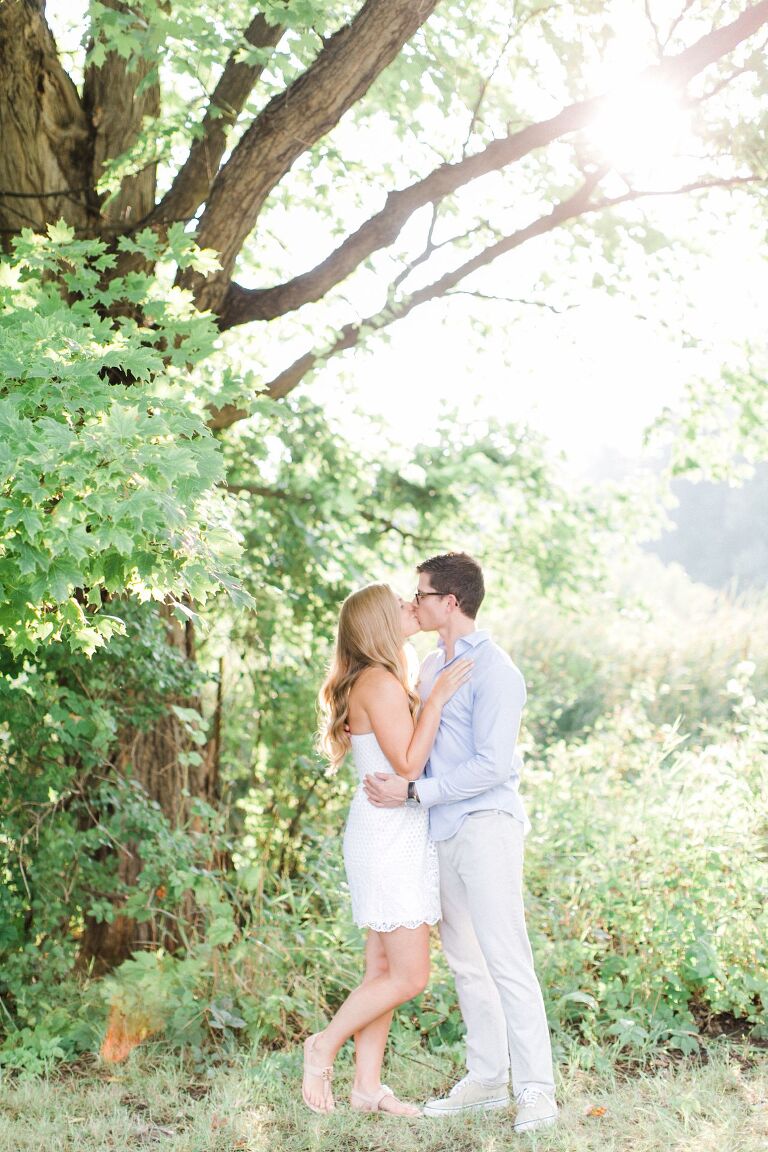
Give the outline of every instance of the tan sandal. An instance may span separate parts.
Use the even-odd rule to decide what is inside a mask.
[[[422,1116],[422,1110],[414,1105],[408,1105],[398,1099],[390,1087],[382,1084],[380,1088],[375,1094],[368,1095],[353,1089],[350,1094],[350,1103],[352,1110],[360,1112],[379,1112],[395,1116],[411,1117]],[[389,1097],[406,1107],[413,1110],[409,1112],[394,1112],[388,1108],[382,1108],[382,1102]]]
[[[304,1052],[302,1090],[302,1097],[305,1104],[311,1111],[322,1114],[333,1111],[335,1106],[331,1090],[331,1083],[334,1074],[333,1065],[322,1068],[318,1067],[311,1063],[312,1059],[312,1048],[318,1034],[313,1034],[304,1041]],[[318,1106],[312,1103],[308,1097],[307,1088],[305,1082],[307,1075],[322,1079],[322,1106]]]

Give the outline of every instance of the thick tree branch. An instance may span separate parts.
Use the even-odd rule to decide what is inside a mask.
[[[757,61],[764,57],[768,46],[768,38],[763,38],[757,45],[748,62],[741,66],[735,68],[716,82],[701,98],[700,103],[711,99],[733,83],[738,77],[752,73],[757,74]]]
[[[618,196],[593,199],[592,195],[606,171],[601,170],[588,178],[580,189],[546,215],[486,248],[449,273],[396,302],[389,302],[385,308],[359,322],[345,325],[329,348],[313,350],[303,355],[271,381],[263,393],[275,399],[282,398],[295,388],[309,373],[332,357],[359,344],[365,337],[405,317],[415,308],[428,301],[450,295],[453,289],[470,275],[533,238],[550,232],[572,219],[646,198],[683,194],[716,188],[738,188],[764,182],[759,177],[744,177],[720,180],[704,180],[667,190],[630,190]],[[247,416],[247,412],[228,406],[217,411],[210,423],[214,428],[224,428]]]
[[[214,249],[220,256],[222,271],[210,277],[190,276],[186,283],[195,290],[199,306],[220,312],[238,252],[255,224],[265,200],[296,159],[336,125],[345,112],[357,102],[434,10],[438,0],[367,0],[356,17],[327,40],[313,64],[283,92],[273,98],[244,135],[215,179],[196,237],[201,246]]]
[[[334,286],[353,272],[363,260],[394,242],[406,222],[420,207],[437,202],[472,181],[514,163],[533,151],[586,126],[611,96],[606,94],[573,103],[548,120],[533,124],[492,143],[479,153],[452,164],[443,164],[423,179],[406,188],[389,192],[383,208],[351,235],[321,264],[283,284],[263,289],[246,289],[233,282],[218,312],[222,329],[257,320],[270,320],[321,298]],[[638,74],[638,84],[652,77],[681,88],[709,65],[722,57],[768,22],[768,0],[760,0],[729,25],[709,33],[683,52],[668,58]]]
[[[269,384],[264,393],[274,399],[282,398],[295,388],[315,367],[333,356],[358,344],[363,336],[379,330],[404,317],[420,304],[443,295],[474,271],[534,237],[552,230],[564,221],[587,211],[592,192],[605,172],[601,170],[588,178],[575,194],[555,207],[551,213],[536,220],[526,227],[488,247],[456,269],[434,282],[396,302],[391,302],[379,312],[356,324],[350,322],[341,329],[337,338],[329,348],[307,352],[281,373]],[[248,414],[232,406],[226,406],[214,413],[209,425],[218,429],[230,426]]]
[[[192,143],[187,159],[175,178],[169,190],[144,223],[146,225],[167,225],[175,221],[191,219],[206,197],[217,173],[226,147],[228,131],[236,121],[263,70],[263,64],[250,64],[237,60],[234,52],[226,64],[212,95],[201,125],[202,135]],[[257,13],[244,33],[244,40],[256,49],[271,49],[278,43],[283,31],[282,26],[269,24],[261,13]]]

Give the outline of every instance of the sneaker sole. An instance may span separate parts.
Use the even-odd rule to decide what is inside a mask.
[[[555,1125],[557,1121],[557,1113],[550,1116],[513,1125],[514,1132],[528,1132],[543,1128],[551,1127]]]
[[[424,1116],[434,1117],[451,1116],[467,1112],[496,1110],[508,1108],[510,1103],[509,1098],[503,1099],[484,1101],[470,1104],[447,1108],[439,1108],[431,1109],[426,1104],[423,1111]]]

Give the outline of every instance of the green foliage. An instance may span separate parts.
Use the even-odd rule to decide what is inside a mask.
[[[355,451],[306,399],[275,406],[261,401],[222,446],[207,428],[208,405],[250,404],[284,352],[305,336],[305,317],[280,318],[255,348],[235,347],[175,284],[179,269],[209,274],[217,265],[176,222],[162,240],[149,230],[102,241],[79,239],[64,223],[21,235],[0,263],[0,797],[0,942],[1,1064],[38,1070],[95,1043],[106,1003],[204,1061],[243,1038],[277,1046],[334,1009],[360,972],[360,949],[345,903],[338,836],[353,783],[345,772],[331,779],[313,753],[314,703],[340,599],[355,585],[383,577],[405,580],[416,557],[458,544],[477,552],[505,594],[532,601],[531,588],[572,604],[604,576],[604,547],[618,509],[631,535],[631,505],[605,506],[559,481],[539,437],[496,425],[462,430],[448,417],[431,442],[405,454],[384,443]],[[586,1039],[642,1052],[654,1043],[691,1050],[701,1013],[725,1011],[754,1022],[763,1010],[760,810],[766,721],[755,701],[763,673],[721,643],[716,660],[666,649],[663,669],[622,619],[621,636],[584,617],[567,636],[517,630],[518,647],[531,689],[529,794],[538,816],[530,876],[537,947],[560,1044]],[[492,8],[444,3],[347,117],[293,166],[270,198],[238,265],[244,282],[266,286],[305,268],[308,222],[314,257],[381,204],[382,189],[404,185],[593,89],[594,70],[632,5],[526,3]],[[327,37],[360,8],[347,0],[270,0],[259,9],[287,29],[275,52],[249,47],[241,34],[255,12],[244,0],[114,5],[91,0],[82,64],[142,70],[140,92],[159,83],[163,115],[146,121],[126,152],[105,164],[98,191],[109,202],[127,176],[157,165],[160,189],[167,184],[230,55],[265,68],[227,144],[316,57]],[[440,252],[441,268],[549,211],[597,162],[598,145],[587,130],[440,204],[423,254],[424,229],[404,228],[390,251],[376,254],[312,312],[312,340],[330,349],[346,316],[368,315],[373,277],[385,275],[391,306],[408,272],[430,275],[421,256]],[[189,795],[179,797],[179,820],[169,820],[125,765],[126,738],[168,717],[181,735],[172,753],[182,769],[200,766],[208,727],[195,699],[217,686],[172,650],[151,610],[160,601],[208,628],[202,666],[224,668],[222,773],[227,797],[219,812]],[[668,279],[674,229],[661,229],[636,208],[568,228],[556,280],[545,269],[561,242],[539,252],[540,277],[522,269],[513,289],[562,302],[564,279],[614,292],[621,281]],[[741,88],[708,69],[713,90],[694,126],[705,143],[700,172],[738,172],[765,124],[734,114],[736,88],[753,109],[765,68],[745,51],[722,68],[746,66]],[[146,927],[149,947],[80,999],[83,933],[121,913]],[[427,995],[398,1015],[398,1036],[454,1042],[461,1030],[448,974],[442,966]],[[759,441],[763,375],[753,364],[726,377],[727,446]],[[686,470],[707,463],[699,435],[717,396],[683,418]],[[712,6],[704,2],[669,31],[676,49]],[[121,853],[143,862],[135,885],[120,880]],[[255,615],[231,613],[231,599],[256,607]],[[372,338],[394,314],[385,312],[368,326]],[[226,361],[253,360],[242,377]],[[656,54],[649,21],[640,40]],[[232,577],[242,539],[241,581]]]
[[[668,442],[671,454],[670,467],[672,475],[697,479],[728,480],[734,484],[750,475],[756,462],[765,460],[768,449],[768,389],[765,384],[768,373],[765,350],[744,349],[737,363],[724,367],[717,376],[693,381],[687,386],[682,402],[675,408],[666,408],[654,424],[648,435]]]
[[[697,598],[672,582],[666,592],[674,606],[679,595],[690,623],[688,637],[654,600],[654,621],[622,611],[574,620],[528,604],[519,609],[512,630],[525,641],[516,657],[526,670],[535,655],[526,730],[537,739],[528,754],[523,786],[535,827],[528,845],[529,914],[539,968],[560,1052],[577,1043],[597,1043],[641,1057],[657,1047],[693,1052],[708,1017],[722,1012],[759,1025],[763,1021],[768,985],[763,896],[768,880],[764,848],[766,712],[759,699],[759,668],[742,660],[746,629],[752,633],[752,654],[761,666],[764,638],[755,605],[748,614],[708,593]],[[270,770],[257,763],[257,787],[242,803],[245,834],[238,838],[236,861],[240,888],[256,900],[239,915],[260,944],[259,997],[253,998],[236,944],[217,968],[232,1003],[258,1042],[279,1044],[334,1010],[359,973],[360,938],[350,923],[338,837],[354,781],[345,769],[330,781],[310,758],[298,762],[301,698],[291,700],[291,682],[269,677],[276,694],[273,727],[263,699],[263,752]],[[462,1035],[452,982],[438,950],[429,991],[397,1015],[394,1043],[453,1043]],[[682,736],[676,710],[684,704],[694,735]],[[275,872],[288,861],[297,875],[275,880]],[[639,565],[636,580],[644,587],[654,567],[649,561],[647,575]],[[200,1001],[214,998],[208,983]]]
[[[340,602],[353,587],[388,578],[400,593],[408,595],[418,559],[461,542],[519,591],[521,583],[563,598],[600,580],[609,524],[616,518],[615,508],[600,506],[589,494],[569,493],[554,473],[541,438],[526,429],[495,426],[460,431],[447,417],[431,441],[408,452],[380,443],[374,459],[344,440],[312,401],[292,399],[278,408],[268,401],[257,402],[252,419],[227,448],[230,490],[238,496],[237,525],[243,538],[245,581],[257,611],[228,621],[228,642],[216,635],[208,646],[212,654],[225,650],[232,666],[225,719],[228,749],[226,770],[235,787],[238,826],[278,873],[298,874],[315,839],[323,840],[329,821],[340,820],[349,796],[344,782],[328,776],[314,753],[315,702],[322,671],[328,661]]]
[[[698,1029],[712,1014],[725,1013],[765,1026],[768,1006],[768,964],[765,892],[768,870],[764,847],[766,790],[765,751],[768,738],[768,710],[753,704],[743,709],[735,726],[701,749],[680,750],[681,739],[673,729],[650,730],[645,715],[636,705],[608,723],[579,749],[557,745],[548,756],[528,767],[528,789],[533,801],[534,832],[528,845],[528,883],[533,895],[531,915],[553,1015],[559,1028],[613,1043],[617,1049],[645,1052],[659,1044],[686,1052],[698,1051]]]
[[[561,1054],[578,1042],[641,1059],[657,1048],[696,1053],[708,1018],[723,1013],[764,1027],[768,982],[768,936],[764,895],[768,878],[763,838],[768,782],[763,765],[768,738],[768,710],[751,704],[717,742],[695,751],[681,751],[679,736],[662,728],[649,735],[647,718],[637,706],[578,747],[559,745],[526,767],[526,794],[535,826],[527,847],[528,917],[551,1024]],[[123,966],[103,988],[109,1001],[137,1019],[152,1015],[170,1043],[189,1047],[202,1060],[205,1044],[218,1039],[231,1046],[239,1035],[265,1046],[288,1044],[329,1017],[361,975],[361,935],[351,924],[338,835],[332,832],[312,847],[303,879],[271,883],[266,869],[248,861],[248,844],[241,844],[237,888],[230,893],[238,908],[237,923],[226,940],[200,940],[186,956],[141,956]],[[429,991],[395,1014],[394,1046],[455,1044],[463,1034],[453,983],[437,948]]]
[[[38,808],[34,855],[27,835],[6,843],[2,868],[7,880],[2,911],[8,930],[0,942],[3,959],[0,995],[10,1027],[0,1048],[0,1065],[36,1069],[53,1056],[65,1057],[98,1043],[105,1019],[98,1002],[106,996],[127,1010],[132,1004],[128,990],[122,1000],[112,994],[112,984],[84,985],[76,969],[85,916],[95,921],[113,921],[119,900],[121,913],[139,922],[151,922],[159,951],[141,953],[125,967],[126,984],[141,996],[141,1020],[151,1032],[157,1025],[167,1026],[174,1043],[194,1043],[204,1027],[196,997],[196,980],[218,948],[228,944],[235,934],[234,910],[221,875],[212,864],[213,854],[227,849],[218,814],[199,800],[191,804],[189,821],[173,826],[136,781],[129,778],[92,785],[86,795],[82,789]],[[145,863],[136,884],[128,888],[116,878],[117,855],[103,849],[117,847],[140,853]],[[162,942],[181,939],[185,945],[185,960],[163,966]]]
[[[119,1008],[130,1020],[148,1020],[174,1046],[187,1047],[199,1061],[212,1044],[230,1046],[240,1035],[255,1043],[275,1044],[282,1037],[300,1032],[308,1021],[337,1004],[360,977],[360,957],[356,930],[337,911],[338,890],[308,890],[286,881],[270,893],[259,893],[262,876],[244,867],[237,886],[226,886],[227,911],[223,912],[220,898],[223,888],[209,888],[209,903],[218,908],[218,915],[202,927],[185,954],[170,956],[160,953],[138,955],[121,966],[113,976],[102,983],[102,993],[110,1006]],[[320,857],[315,860],[318,887],[336,880],[335,871]],[[338,959],[332,977],[322,989],[317,976],[332,955]],[[197,887],[205,905],[205,888]]]
[[[118,257],[101,241],[76,239],[72,230],[62,223],[49,227],[47,237],[25,230],[0,264],[0,508],[0,635],[15,654],[59,641],[90,654],[123,628],[113,601],[126,591],[139,600],[202,599],[215,587],[237,588],[228,570],[237,554],[224,500],[212,491],[223,475],[222,456],[201,415],[186,395],[190,368],[211,352],[216,334],[211,319],[195,311],[187,294],[138,269],[104,282]],[[117,242],[119,250],[208,270],[209,260],[176,225],[163,246],[151,232]],[[115,315],[117,304],[129,314]]]
[[[254,417],[227,449],[235,530],[244,542],[244,584],[257,612],[234,615],[223,596],[204,611],[211,624],[199,672],[168,643],[164,626],[152,608],[127,595],[109,601],[125,630],[91,656],[51,644],[30,655],[6,653],[0,664],[0,715],[4,716],[0,787],[4,814],[2,848],[3,997],[12,1025],[2,1059],[15,1065],[47,1059],[51,1013],[72,1002],[84,927],[124,914],[145,925],[163,956],[122,973],[128,990],[115,1004],[154,1003],[145,982],[158,982],[155,1013],[176,1041],[202,1047],[226,1027],[227,1008],[273,1039],[280,1019],[297,1021],[307,1007],[309,983],[298,981],[298,1007],[289,1011],[276,984],[268,1014],[244,1002],[235,977],[221,985],[210,974],[241,963],[230,950],[242,944],[254,912],[212,862],[227,858],[226,805],[219,815],[182,797],[187,816],[174,828],[127,770],[113,771],[127,734],[152,729],[170,709],[185,732],[185,746],[177,749],[179,764],[197,765],[208,729],[192,702],[207,685],[205,669],[227,653],[222,772],[247,874],[256,870],[275,915],[284,905],[272,877],[299,877],[325,849],[329,827],[341,825],[351,786],[345,778],[330,779],[314,754],[314,701],[341,600],[352,586],[387,575],[405,560],[407,568],[427,549],[436,551],[448,534],[487,531],[493,493],[508,487],[511,513],[497,517],[500,545],[516,532],[518,571],[536,565],[542,548],[530,523],[525,536],[514,524],[522,507],[548,508],[549,525],[576,512],[548,477],[541,442],[511,429],[489,429],[484,438],[454,436],[454,450],[421,447],[410,460],[367,458],[339,436],[316,405],[294,399],[284,406],[257,403]],[[56,1044],[66,1055],[84,1043],[83,1013],[72,1011],[72,1032],[56,1027]],[[117,869],[125,845],[144,863],[136,885],[126,889]],[[562,563],[572,574],[582,542],[568,529]],[[436,1008],[449,1035],[457,1028],[442,998]],[[300,917],[305,938],[318,909],[309,901]],[[152,238],[139,236],[135,241],[149,257]],[[273,941],[287,929],[287,913],[275,926]],[[550,576],[557,586],[557,564],[550,559]]]
[[[153,895],[161,883],[174,895],[210,863],[212,813],[194,808],[188,825],[172,828],[133,778],[114,776],[111,771],[118,731],[144,731],[165,714],[169,700],[195,697],[201,674],[167,642],[165,628],[150,607],[127,603],[121,606],[126,631],[90,658],[58,647],[32,657],[12,659],[6,654],[0,663],[0,805],[3,815],[0,849],[0,997],[9,1029],[0,1061],[24,1062],[56,1019],[58,1042],[66,1052],[93,1039],[93,1029],[82,1031],[88,1016],[72,1010],[73,984],[86,919],[111,920],[123,896],[136,920],[151,921],[160,940],[172,923]],[[139,888],[128,891],[118,878],[119,853],[129,846],[146,860]],[[70,1013],[70,1031],[60,1023]]]
[[[344,769],[331,781],[305,748],[311,739],[308,708],[318,671],[293,684],[281,629],[301,626],[289,615],[275,623],[271,654],[261,653],[229,699],[225,765],[241,804],[236,842],[217,814],[200,804],[175,828],[134,782],[95,781],[116,725],[151,722],[171,693],[179,699],[194,693],[188,666],[169,655],[156,621],[141,613],[129,621],[129,635],[79,665],[32,665],[1,683],[14,718],[5,735],[3,875],[1,997],[6,1029],[0,1063],[35,1070],[100,1042],[107,1005],[191,1055],[200,1068],[244,1043],[280,1047],[331,1014],[361,975],[361,936],[351,923],[338,837],[354,780]],[[527,611],[526,661],[538,649],[528,728],[538,739],[526,759],[523,789],[534,823],[527,850],[528,920],[559,1053],[584,1044],[643,1058],[659,1047],[695,1052],[708,1019],[721,1013],[763,1027],[768,987],[765,832],[768,713],[758,699],[758,667],[739,660],[737,623],[757,634],[755,614],[727,622],[723,607],[707,626],[695,621],[687,655],[682,639],[652,662],[653,647],[670,626],[647,624],[647,653],[638,640],[644,629],[619,614],[639,679],[635,688],[606,674],[623,665],[608,627],[598,630],[587,620],[564,630]],[[105,982],[83,984],[75,964],[85,916],[109,919],[121,897],[129,914],[153,926],[154,947],[133,957]],[[455,1044],[462,1030],[451,977],[437,949],[429,991],[397,1013],[394,1046]],[[672,657],[679,662],[680,687],[699,677],[692,737],[663,714],[665,697],[652,677],[673,680]],[[135,888],[125,892],[114,880],[115,861],[102,850],[113,843],[135,845],[145,863]],[[581,702],[570,716],[556,714],[558,703],[583,679]],[[245,791],[238,773],[254,755],[257,788]],[[257,742],[238,710],[251,713],[257,699]],[[602,671],[590,678],[583,637],[591,636],[590,657]],[[128,651],[142,674],[125,680]],[[197,717],[179,704],[181,715],[198,731]],[[72,749],[90,752],[74,771]],[[255,697],[259,659],[268,670]],[[76,689],[92,673],[88,693]],[[709,661],[694,656],[709,644]],[[324,613],[320,602],[304,610]]]
[[[600,598],[573,612],[539,598],[522,596],[511,606],[493,607],[495,632],[524,672],[529,692],[524,721],[528,739],[536,753],[562,741],[572,745],[592,736],[608,718],[638,706],[652,727],[675,726],[701,744],[709,732],[734,723],[745,691],[761,699],[768,693],[768,621],[765,598],[758,595],[736,600],[690,581],[680,570],[667,570],[653,556],[638,556],[609,582]]]
[[[106,195],[105,205],[120,189],[122,181],[156,163],[164,175],[175,167],[178,155],[200,135],[200,124],[220,72],[230,56],[250,65],[269,65],[251,96],[249,107],[257,112],[311,63],[322,46],[323,39],[355,13],[351,3],[310,0],[274,0],[259,7],[267,21],[286,30],[277,49],[254,48],[245,38],[244,32],[255,15],[252,6],[241,0],[229,0],[225,3],[175,3],[171,6],[152,0],[143,0],[126,10],[94,0],[89,1],[89,28],[82,39],[85,52],[78,66],[109,67],[110,55],[123,63],[130,74],[142,65],[145,74],[139,86],[139,93],[155,83],[161,87],[161,115],[145,117],[141,130],[125,150],[104,164],[98,190]],[[240,123],[238,134],[248,125]]]

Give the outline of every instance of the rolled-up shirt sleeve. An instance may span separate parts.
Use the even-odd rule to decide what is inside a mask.
[[[421,804],[426,808],[439,804],[449,804],[472,798],[508,780],[515,770],[515,752],[526,695],[524,680],[514,665],[495,665],[487,669],[479,681],[473,684],[472,732],[474,755],[443,772],[439,777],[422,778],[416,784]]]

